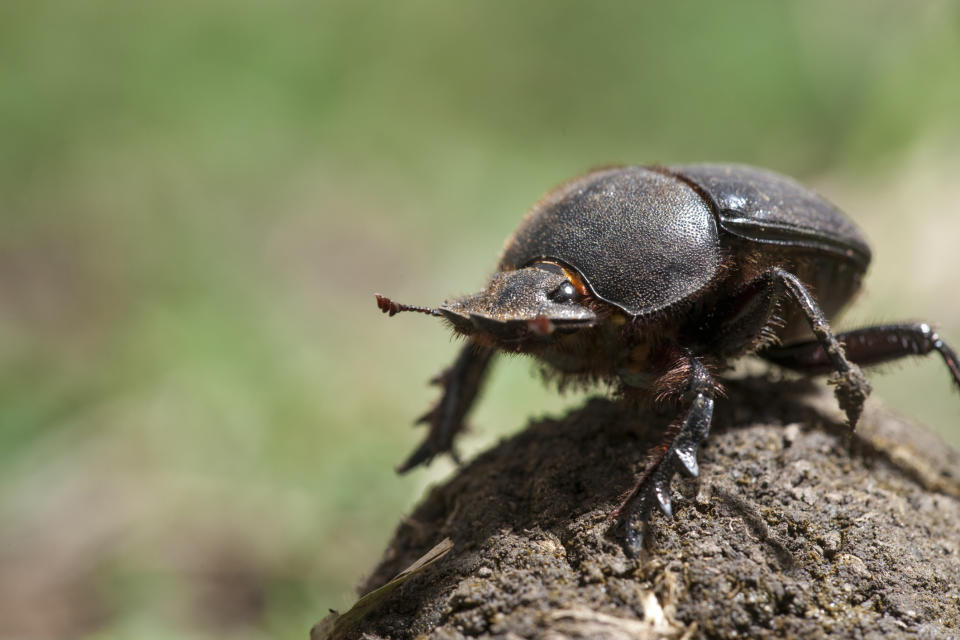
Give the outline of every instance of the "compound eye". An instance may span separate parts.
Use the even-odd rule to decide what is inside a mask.
[[[549,299],[557,303],[566,303],[571,302],[577,298],[577,291],[571,282],[566,281],[548,294]]]

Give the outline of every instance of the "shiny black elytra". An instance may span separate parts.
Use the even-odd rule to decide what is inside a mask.
[[[831,373],[837,399],[854,429],[871,388],[858,367],[936,351],[943,357],[955,382],[960,386],[960,363],[955,353],[926,323],[873,326],[835,335],[829,323],[858,291],[870,260],[870,249],[857,227],[834,205],[785,176],[747,166],[702,164],[672,167],[620,167],[597,170],[560,185],[537,203],[507,242],[497,270],[485,291],[448,302],[435,309],[402,305],[378,295],[378,304],[383,312],[417,311],[445,318],[468,341],[452,366],[434,380],[444,388],[439,403],[419,420],[429,426],[427,438],[398,469],[401,473],[449,451],[480,388],[493,354],[498,350],[530,354],[565,381],[603,381],[615,384],[628,399],[676,404],[678,418],[648,467],[614,515],[646,521],[654,504],[671,516],[670,482],[676,471],[698,476],[697,448],[709,432],[715,399],[722,389],[714,377],[734,358],[751,353],[779,366],[813,375]],[[628,526],[627,539],[634,547],[640,542],[637,531]]]

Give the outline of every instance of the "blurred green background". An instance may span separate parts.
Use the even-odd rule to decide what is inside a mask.
[[[409,425],[435,398],[423,382],[451,359],[456,348],[440,323],[416,315],[388,320],[374,306],[375,290],[415,304],[432,304],[483,285],[505,237],[532,203],[553,184],[597,164],[740,161],[780,170],[812,185],[854,216],[872,240],[876,258],[865,293],[844,324],[912,318],[932,320],[960,344],[960,305],[955,274],[960,263],[960,4],[946,1],[766,2],[293,2],[34,0],[0,4],[0,601],[0,637],[301,638],[328,609],[348,607],[356,584],[425,487],[452,471],[447,460],[400,478],[391,469],[423,435]],[[536,416],[581,401],[540,387],[527,361],[501,361],[462,449],[472,454]],[[874,376],[877,397],[933,426],[951,443],[960,445],[960,402],[941,363],[930,359]]]

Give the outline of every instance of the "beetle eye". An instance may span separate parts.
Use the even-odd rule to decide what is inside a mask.
[[[562,284],[547,295],[553,302],[560,303],[565,303],[573,301],[577,297],[577,292],[574,286],[568,281]]]

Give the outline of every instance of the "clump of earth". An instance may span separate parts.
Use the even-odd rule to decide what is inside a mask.
[[[654,513],[640,554],[630,554],[609,515],[632,485],[671,417],[640,412],[612,399],[594,399],[562,418],[539,419],[461,469],[452,479],[433,489],[399,527],[382,560],[360,588],[365,593],[383,585],[446,537],[453,549],[377,603],[358,624],[339,632],[351,638],[725,638],[763,636],[903,637],[952,638],[960,636],[960,456],[936,436],[870,400],[856,433],[851,437],[830,393],[811,383],[749,378],[728,383],[728,397],[718,403],[712,434],[699,449],[700,479],[674,480],[673,519]]]

